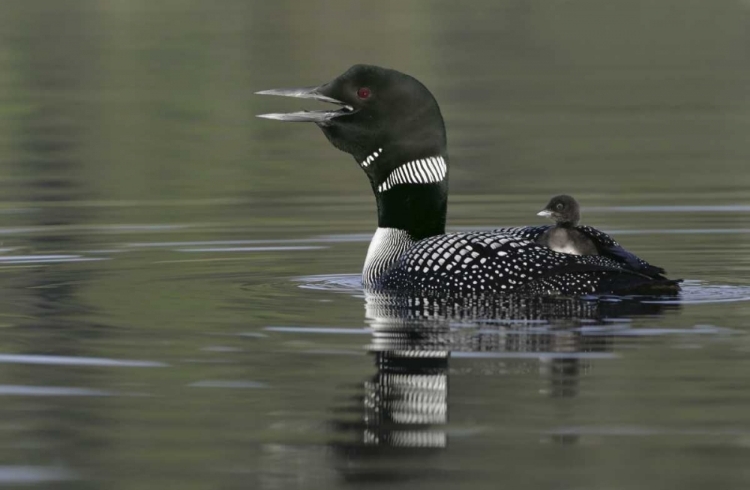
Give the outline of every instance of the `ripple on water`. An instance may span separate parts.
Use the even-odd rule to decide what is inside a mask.
[[[86,257],[79,255],[61,255],[58,254],[54,255],[12,255],[0,256],[0,264],[44,264],[53,263],[76,262],[86,262],[106,260],[106,258],[98,257]]]
[[[363,286],[360,272],[355,274],[330,274],[306,276],[294,278],[293,281],[300,283],[299,288],[306,289],[350,293],[363,293]]]
[[[667,304],[683,304],[687,305],[694,304],[718,303],[750,301],[750,287],[744,286],[712,284],[696,280],[686,280],[681,284],[682,290],[679,296],[644,300],[644,302]]]
[[[266,388],[267,384],[261,382],[251,381],[221,380],[205,380],[192,383],[188,385],[189,387],[206,388],[216,388],[239,389],[251,389]]]
[[[62,481],[71,480],[76,478],[75,474],[63,467],[47,466],[0,466],[0,484],[21,484],[26,485],[30,484],[47,483]]]
[[[21,364],[44,365],[69,366],[115,367],[129,367],[140,368],[163,367],[167,366],[167,364],[155,361],[100,358],[69,356],[42,355],[26,354],[6,354],[0,353],[0,363],[5,364]]]
[[[19,396],[34,397],[45,396],[62,397],[81,396],[88,397],[93,396],[97,397],[110,396],[114,394],[109,391],[86,388],[76,387],[46,386],[7,385],[0,385],[0,396]]]

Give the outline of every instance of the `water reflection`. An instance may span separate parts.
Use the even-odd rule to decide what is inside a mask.
[[[3,224],[21,224],[16,228],[4,226],[6,245],[17,246],[19,251],[0,259],[5,272],[6,300],[21,326],[3,337],[0,358],[3,367],[0,394],[11,398],[4,419],[18,423],[22,428],[14,437],[24,442],[35,441],[33,446],[19,447],[13,456],[4,460],[37,463],[55,462],[54,466],[13,466],[0,468],[0,483],[46,483],[71,479],[74,473],[67,468],[84,468],[92,465],[109,445],[100,431],[106,424],[105,398],[119,394],[91,375],[83,380],[77,370],[84,366],[118,365],[117,361],[89,355],[92,341],[104,339],[111,329],[103,322],[86,321],[99,309],[86,300],[86,288],[94,275],[94,264],[102,258],[88,258],[74,252],[86,246],[76,227],[87,225],[93,216],[92,210],[77,204],[91,197],[93,190],[82,183],[88,169],[83,148],[88,137],[86,123],[90,116],[80,98],[70,95],[86,92],[89,57],[81,58],[83,47],[90,43],[91,24],[84,21],[86,9],[70,2],[51,16],[43,8],[16,18],[18,32],[4,47],[24,61],[17,66],[19,76],[27,81],[12,100],[26,108],[13,121],[16,158],[4,156],[11,164],[4,169],[22,177],[5,187],[4,200],[20,201],[31,211]],[[90,267],[71,265],[90,260]],[[25,409],[12,410],[17,403]],[[77,488],[91,488],[88,483]]]
[[[362,393],[354,405],[336,413],[358,413],[362,418],[356,422],[338,420],[335,424],[340,433],[348,434],[347,443],[334,443],[341,460],[340,468],[346,478],[352,480],[373,479],[373,471],[382,471],[394,479],[416,477],[417,468],[390,473],[403,457],[432,453],[449,448],[452,431],[449,426],[451,378],[475,369],[494,376],[503,376],[520,372],[537,372],[546,380],[547,388],[540,391],[541,395],[552,399],[577,397],[580,378],[591,369],[590,359],[614,358],[613,345],[626,320],[609,320],[636,315],[657,315],[677,306],[645,303],[639,300],[605,301],[574,299],[513,297],[495,298],[448,298],[393,295],[365,291],[366,317],[371,329],[372,341],[366,348],[373,355],[376,373],[363,382]],[[550,440],[562,444],[574,444],[579,440],[576,434],[552,434]],[[451,359],[465,359],[469,368],[451,369]]]

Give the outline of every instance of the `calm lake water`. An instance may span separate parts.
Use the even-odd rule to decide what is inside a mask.
[[[550,1],[450,2],[72,1],[4,2],[0,7],[0,427],[0,485],[80,489],[535,488],[543,489],[746,488],[750,485],[750,5],[748,1]],[[543,223],[534,215],[554,193],[571,193],[583,204],[583,222],[612,233],[624,246],[686,281],[683,296],[673,300],[544,302],[516,299],[455,309],[363,294],[358,277],[376,218],[368,182],[350,157],[331,148],[317,128],[255,119],[257,113],[311,108],[304,101],[252,96],[257,89],[322,84],[358,61],[393,67],[418,77],[435,93],[446,119],[452,163],[449,227],[455,230]]]

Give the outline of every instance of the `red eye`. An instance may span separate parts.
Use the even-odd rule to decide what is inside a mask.
[[[371,93],[370,89],[365,87],[363,87],[357,90],[357,96],[361,99],[366,99],[370,97]]]

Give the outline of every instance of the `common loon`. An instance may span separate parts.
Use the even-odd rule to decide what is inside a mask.
[[[575,296],[593,293],[623,294],[650,291],[650,287],[675,292],[680,289],[675,282],[648,276],[624,262],[600,255],[570,255],[556,252],[534,242],[545,227],[508,228],[489,231],[445,233],[449,169],[445,126],[438,104],[429,90],[415,78],[397,71],[369,65],[355,65],[332,81],[317,87],[264,90],[256,94],[312,99],[339,105],[340,109],[267,114],[258,117],[284,121],[313,122],[320,128],[333,146],[352,155],[369,179],[377,203],[378,227],[370,244],[363,269],[363,285],[370,290],[472,294],[518,293],[522,294]]]

